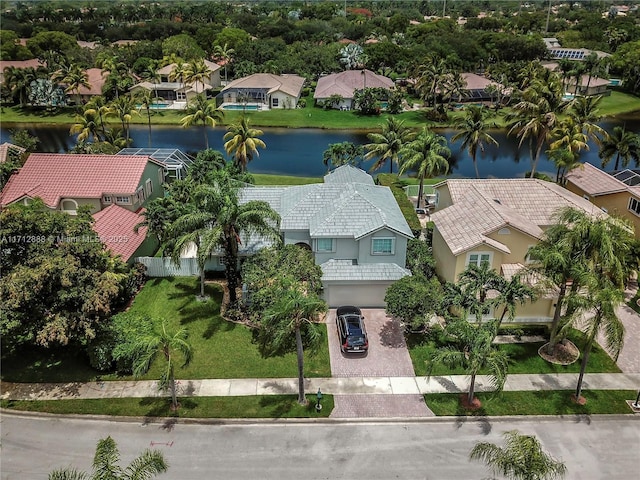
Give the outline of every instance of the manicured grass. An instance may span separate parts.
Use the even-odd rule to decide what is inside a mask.
[[[496,416],[519,415],[580,415],[603,414],[628,414],[633,413],[625,400],[635,400],[637,392],[622,390],[584,390],[582,394],[588,402],[582,406],[575,403],[571,400],[572,391],[507,392],[495,393],[480,393],[476,395],[482,401],[482,407],[476,411],[467,411],[460,405],[460,394],[425,394],[425,400],[429,408],[438,416]]]
[[[127,398],[76,400],[20,401],[1,400],[0,404],[3,408],[22,411],[31,411],[58,414],[70,414],[124,416],[163,417],[198,418],[303,418],[328,417],[334,406],[333,395],[324,395],[321,402],[323,409],[319,412],[315,411],[316,396],[312,394],[306,396],[309,403],[306,407],[298,404],[296,395],[243,396],[229,397],[183,397],[179,399],[181,407],[177,412],[171,411],[169,398],[145,398],[141,399]]]
[[[290,176],[266,174],[252,174],[256,185],[267,186],[278,185],[278,186],[301,185],[315,183],[322,183],[323,179],[319,177],[304,177]]]
[[[528,343],[502,344],[497,347],[509,354],[510,362],[508,373],[512,374],[547,373],[578,373],[580,369],[580,359],[572,364],[565,366],[551,364],[540,357],[537,352],[544,343]],[[427,361],[439,343],[435,340],[425,335],[415,334],[409,334],[407,341],[409,351],[417,377],[427,375]],[[586,371],[589,373],[620,372],[620,370],[606,352],[595,344],[589,358]],[[442,375],[467,374],[464,370],[460,368],[452,370],[442,365],[436,365],[431,374],[435,376]],[[578,348],[583,348],[585,335],[575,329],[569,336],[570,340],[574,342]]]
[[[163,318],[167,320],[170,328],[186,327],[189,333],[189,340],[193,348],[193,359],[189,366],[176,369],[176,377],[183,379],[226,378],[297,378],[297,364],[295,352],[281,357],[264,359],[260,356],[257,346],[252,343],[252,332],[245,326],[225,321],[219,315],[222,292],[218,285],[208,283],[206,293],[212,298],[205,302],[198,302],[195,296],[199,289],[198,278],[181,278],[150,279],[137,296],[131,307],[131,311],[145,313],[160,323]],[[103,380],[126,380],[132,377],[119,377],[114,374],[101,374],[89,367],[83,355],[70,351],[63,355],[31,351],[22,353],[14,358],[3,358],[2,377],[4,381],[27,382],[57,382]],[[305,377],[327,377],[331,375],[325,325],[321,329],[323,337],[319,350],[314,356],[305,351]],[[158,379],[164,363],[159,358],[142,379]]]
[[[640,97],[618,91],[612,91],[610,96],[604,97],[601,102],[599,108],[599,113],[604,116],[613,116],[619,114],[640,111]]]

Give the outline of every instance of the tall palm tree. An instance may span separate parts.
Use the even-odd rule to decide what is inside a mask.
[[[562,463],[543,451],[541,444],[534,436],[522,435],[516,430],[504,432],[505,442],[505,447],[500,447],[488,442],[478,442],[470,453],[470,459],[481,461],[491,468],[494,475],[501,475],[513,480],[549,480],[565,478],[566,472],[566,466]]]
[[[501,391],[506,380],[508,365],[508,357],[506,353],[494,347],[492,343],[497,334],[497,322],[493,321],[478,325],[470,324],[465,317],[449,323],[446,328],[447,332],[457,339],[455,343],[439,348],[431,355],[428,365],[428,371],[429,377],[435,365],[442,364],[451,368],[462,367],[471,378],[467,398],[467,405],[473,405],[475,398],[475,385],[476,377],[481,370],[488,369],[490,381],[497,391]]]
[[[187,64],[181,61],[174,65],[169,75],[169,81],[178,81],[182,85],[184,84],[187,70]]]
[[[137,354],[134,359],[133,366],[134,376],[138,377],[147,373],[159,352],[166,364],[159,380],[160,388],[164,390],[169,389],[171,394],[172,409],[176,410],[179,406],[177,399],[175,376],[175,366],[177,359],[181,358],[183,367],[190,363],[192,356],[192,348],[188,340],[188,333],[185,328],[181,328],[174,332],[168,330],[164,320],[159,330],[141,336],[135,340]]]
[[[563,92],[561,82],[557,75],[550,73],[548,80],[534,79],[530,86],[522,92],[522,100],[513,106],[513,112],[506,117],[510,125],[508,134],[515,134],[520,140],[520,147],[527,138],[530,143],[531,167],[530,177],[534,177],[539,159],[543,146],[549,142],[552,133],[559,123],[559,116],[567,110],[568,104],[563,98]]]
[[[229,156],[233,156],[235,165],[239,167],[242,171],[246,170],[248,164],[252,159],[254,155],[259,156],[258,148],[266,148],[265,142],[259,138],[263,134],[263,130],[251,128],[249,124],[249,118],[242,115],[239,122],[229,125],[223,138],[226,142],[224,144],[224,149]]]
[[[208,81],[212,72],[210,68],[205,63],[204,59],[196,59],[192,61],[187,63],[185,67],[184,76],[185,81],[189,84],[196,84],[196,93],[198,93],[198,85],[205,85],[205,81]]]
[[[416,89],[426,105],[432,104],[434,108],[437,107],[438,94],[442,89],[446,76],[449,71],[448,65],[444,59],[438,58],[428,57],[425,62],[418,67],[414,75],[416,79]]]
[[[156,100],[155,91],[144,89],[136,96],[136,101],[140,103],[139,110],[145,109],[148,121],[148,147],[151,148],[152,144],[152,138],[151,115],[151,110]]]
[[[93,471],[91,475],[70,467],[53,471],[48,476],[48,480],[135,480],[150,479],[168,470],[168,466],[162,453],[158,450],[146,449],[124,469],[118,465],[120,458],[120,453],[114,440],[109,436],[98,441],[93,461]]]
[[[494,287],[498,292],[498,296],[492,301],[496,305],[503,305],[503,309],[498,321],[497,327],[499,328],[507,314],[512,321],[515,317],[517,304],[523,305],[529,301],[533,301],[536,297],[535,291],[529,286],[522,282],[521,275],[517,273],[508,280],[500,276]]]
[[[450,155],[450,151],[447,145],[447,141],[445,137],[436,134],[424,127],[420,134],[412,141],[406,144],[399,153],[402,158],[399,173],[403,174],[410,169],[416,169],[419,180],[419,188],[417,206],[419,209],[423,198],[424,182],[425,178],[432,178],[448,173],[449,165],[447,160]]]
[[[321,312],[326,311],[326,303],[315,294],[307,292],[304,284],[284,278],[276,290],[276,302],[264,312],[261,324],[259,339],[260,347],[264,354],[281,354],[291,350],[291,335],[295,336],[295,349],[297,357],[298,375],[298,404],[307,405],[304,386],[304,353],[303,330],[304,328],[304,341],[312,347],[317,346],[322,337],[315,320]]]
[[[366,144],[365,148],[367,152],[364,157],[366,160],[374,158],[378,158],[375,164],[371,167],[370,171],[376,171],[383,167],[386,162],[389,161],[390,169],[390,173],[393,173],[393,167],[394,163],[399,163],[400,152],[405,144],[413,140],[415,133],[405,126],[403,121],[391,116],[387,118],[387,122],[383,124],[381,133],[370,133],[366,136],[372,143]]]
[[[87,72],[84,69],[77,65],[72,65],[61,80],[66,85],[65,92],[68,93],[75,93],[77,97],[76,101],[76,105],[81,104],[81,99],[79,91],[81,87],[90,88]]]
[[[602,160],[602,168],[606,167],[615,155],[615,161],[614,170],[618,170],[621,159],[622,161],[622,167],[626,168],[629,164],[631,160],[634,160],[637,167],[640,163],[640,135],[630,131],[626,131],[624,126],[616,126],[611,134],[607,135],[603,141],[600,149],[599,156]]]
[[[37,79],[37,71],[33,68],[6,67],[4,71],[5,80],[5,84],[14,98],[18,97],[20,106],[24,106],[28,97],[31,83]]]
[[[475,314],[477,321],[481,322],[489,304],[487,297],[489,290],[493,290],[499,288],[502,284],[502,278],[492,266],[487,262],[481,262],[480,265],[470,263],[464,271],[459,275],[457,284],[461,289],[467,299],[471,301],[471,312]]]
[[[108,115],[117,117],[120,121],[125,135],[126,144],[129,145],[130,141],[129,128],[131,119],[135,115],[140,115],[136,107],[136,99],[130,95],[123,95],[111,101]]]
[[[224,117],[224,111],[217,107],[216,109],[215,102],[207,100],[204,94],[198,94],[193,100],[188,103],[184,113],[188,114],[181,119],[181,123],[182,127],[187,128],[193,125],[202,124],[203,133],[205,140],[205,148],[209,150],[209,143],[206,128],[206,124],[214,127],[217,123],[222,121]]]
[[[603,96],[580,96],[574,98],[570,103],[567,111],[569,119],[580,128],[580,131],[600,145],[603,138],[607,137],[607,132],[597,124],[602,118],[599,109]]]
[[[549,159],[553,162],[556,167],[556,184],[564,185],[567,173],[581,165],[579,158],[575,153],[565,146],[560,146],[556,148],[552,148],[546,152]]]
[[[226,83],[228,79],[227,74],[227,66],[232,60],[235,53],[234,49],[229,47],[228,43],[225,42],[224,45],[214,45],[214,58],[219,62],[223,62],[224,67],[225,83]]]
[[[92,109],[85,109],[82,115],[76,115],[75,119],[75,123],[70,127],[70,135],[78,134],[77,138],[78,142],[84,142],[90,139],[96,141],[100,141],[99,132],[101,127],[98,113]]]
[[[462,139],[461,149],[466,148],[472,159],[475,168],[476,178],[480,178],[477,163],[477,153],[479,148],[481,153],[484,153],[485,144],[491,144],[499,147],[498,142],[487,132],[488,128],[486,120],[489,111],[482,107],[474,106],[469,106],[466,111],[464,116],[455,120],[455,127],[461,130],[452,137],[452,143]]]
[[[560,124],[552,133],[550,145],[550,152],[569,152],[569,157],[564,153],[552,153],[551,157],[557,167],[557,176],[556,181],[560,183],[560,177],[561,169],[563,174],[579,164],[579,157],[582,150],[589,150],[588,137],[583,128],[575,119],[569,116],[563,120]]]
[[[98,115],[100,125],[103,137],[106,138],[106,128],[104,118],[109,115],[110,107],[104,96],[95,96],[85,105],[84,109],[91,109],[96,111]]]
[[[576,400],[580,401],[581,397],[584,376],[590,353],[598,333],[603,333],[607,349],[616,361],[624,343],[624,325],[617,316],[616,309],[624,300],[624,290],[610,282],[606,277],[597,277],[593,276],[587,284],[586,293],[578,294],[571,297],[577,304],[576,309],[585,310],[591,312],[581,326],[585,331],[587,337],[584,349],[575,395]]]

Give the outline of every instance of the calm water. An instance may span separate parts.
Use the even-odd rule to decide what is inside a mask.
[[[321,157],[329,144],[347,141],[359,144],[369,143],[365,132],[341,130],[299,129],[264,129],[263,139],[267,146],[249,165],[249,170],[254,173],[284,174],[302,176],[320,176],[327,172]],[[511,178],[523,176],[530,168],[528,145],[518,148],[518,140],[514,137],[507,137],[504,131],[494,131],[493,135],[499,143],[499,147],[488,146],[484,154],[477,157],[481,177]],[[152,126],[152,147],[157,148],[174,148],[193,155],[205,147],[202,129],[197,127],[186,129],[175,126]],[[75,137],[69,135],[69,126],[49,126],[34,124],[21,124],[12,128],[25,128],[40,139],[39,151],[64,153],[75,145]],[[453,160],[452,177],[475,177],[472,160],[465,151],[461,151],[459,143],[451,145]],[[601,123],[609,131],[616,125],[624,123],[629,131],[640,132],[640,119],[637,115]],[[148,130],[146,126],[136,125],[131,127],[132,147],[148,147]],[[224,128],[207,128],[210,148],[223,151]],[[600,166],[597,146],[590,144],[590,150],[582,153],[581,160]],[[555,176],[555,168],[542,153],[537,170]],[[10,134],[8,126],[4,125],[0,129],[0,143],[8,141]],[[449,140],[455,132],[451,130],[438,130]],[[362,163],[362,168],[367,169],[371,167],[373,160]],[[387,166],[383,171],[389,171]]]

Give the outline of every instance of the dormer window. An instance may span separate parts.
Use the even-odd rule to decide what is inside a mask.
[[[330,238],[320,238],[315,240],[315,251],[318,253],[330,253],[335,251],[335,244],[334,239]]]

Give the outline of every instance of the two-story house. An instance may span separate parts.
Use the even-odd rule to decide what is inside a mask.
[[[31,153],[19,171],[12,175],[0,195],[0,207],[18,203],[26,205],[36,198],[40,198],[48,209],[62,211],[75,216],[80,207],[88,206],[95,219],[94,229],[106,245],[116,254],[121,254],[126,261],[152,251],[154,247],[145,240],[146,230],[142,229],[136,234],[132,227],[143,220],[140,215],[147,200],[162,196],[165,171],[164,165],[148,156],[122,155],[95,155]]]
[[[286,187],[248,187],[242,190],[242,201],[259,200],[267,201],[281,216],[281,230],[284,243],[300,245],[311,250],[323,273],[324,298],[331,307],[347,304],[352,304],[364,307],[383,307],[386,290],[394,281],[411,274],[405,267],[407,242],[413,235],[389,188],[375,185],[371,176],[360,169],[347,165],[338,168],[324,177],[324,183]]]
[[[570,191],[584,198],[608,213],[617,215],[630,221],[634,226],[636,238],[640,238],[640,175],[630,170],[626,170],[613,174],[609,174],[588,163],[585,163],[579,167],[572,170],[567,174],[565,187]]]
[[[436,210],[431,216],[434,226],[432,245],[437,274],[443,280],[455,282],[469,264],[481,265],[484,261],[507,279],[523,270],[530,261],[527,255],[529,248],[540,241],[546,229],[554,223],[554,216],[559,209],[566,207],[578,208],[595,215],[602,215],[601,210],[583,198],[553,183],[535,179],[524,178],[520,179],[493,179],[467,180],[449,179],[434,186],[436,193]],[[546,323],[552,321],[556,292],[548,291],[535,302],[518,307],[515,322],[520,323]]]

